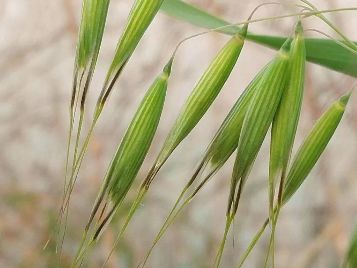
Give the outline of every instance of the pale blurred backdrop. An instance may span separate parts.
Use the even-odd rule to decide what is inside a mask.
[[[57,264],[53,242],[45,252],[42,248],[55,227],[55,221],[60,203],[63,184],[66,140],[68,131],[68,110],[78,25],[80,17],[81,0],[0,0],[0,261],[0,267],[68,267],[80,239],[88,214],[111,158],[143,94],[170,56],[175,46],[181,39],[203,30],[160,13],[150,27],[119,80],[93,135],[73,196],[62,264]],[[276,262],[278,268],[293,267],[338,267],[347,247],[349,237],[357,218],[357,94],[354,94],[339,129],[307,181],[282,212],[277,233]],[[232,105],[245,87],[258,71],[275,54],[272,50],[247,42],[236,67],[219,97],[201,122],[175,152],[159,174],[141,208],[107,267],[136,267],[142,259],[169,210],[200,159],[207,145]],[[224,227],[226,203],[233,157],[229,161],[172,226],[155,249],[147,267],[211,267]],[[213,33],[189,41],[180,49],[174,64],[163,116],[154,142],[125,205],[129,205],[137,187],[147,172],[182,104],[206,66],[229,37]],[[231,233],[224,253],[222,267],[234,267],[251,238],[267,215],[267,184],[269,144],[265,142],[247,185],[234,227],[235,244]],[[308,63],[304,104],[295,149],[328,104],[352,87],[355,79]],[[133,0],[112,0],[100,56],[89,94],[87,125],[120,34]],[[241,21],[247,18],[254,7],[264,0],[239,1],[235,0],[191,0],[190,2],[231,21]],[[86,267],[99,267],[110,249],[125,210],[105,234]],[[294,18],[251,25],[249,29],[257,33],[287,35],[293,30]],[[349,38],[356,40],[357,11],[327,15]],[[265,234],[244,267],[262,267],[268,240]],[[312,0],[321,9],[356,6],[356,0]],[[292,10],[275,6],[266,6],[256,13],[256,17],[281,15]],[[334,33],[315,17],[304,21],[304,28],[316,28],[336,37]]]

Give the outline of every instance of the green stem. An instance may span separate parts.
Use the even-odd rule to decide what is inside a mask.
[[[357,47],[355,43],[354,43],[346,36],[334,25],[321,13],[319,13],[315,15],[322,20],[332,29],[347,43],[349,47],[355,51],[357,51]],[[305,0],[299,0],[309,6],[312,10],[318,12],[318,9],[312,4],[309,1]]]
[[[161,238],[168,228],[174,221],[177,217],[190,202],[192,201],[193,197],[192,195],[189,197],[185,199],[185,200],[180,207],[179,206],[176,212],[174,212],[175,207],[177,207],[179,203],[179,202],[183,195],[185,190],[184,190],[179,197],[169,215],[166,219],[159,232],[155,238],[152,245],[149,250],[144,259],[143,263],[140,268],[142,268],[146,265],[147,261],[151,254],[154,248]]]
[[[127,227],[135,213],[142,201],[144,197],[147,192],[147,189],[143,188],[141,188],[138,193],[137,196],[132,205],[123,226],[122,227],[120,232],[117,237],[111,250],[102,266],[103,268],[106,265],[114,251],[123,235]]]
[[[70,201],[71,195],[73,191],[75,183],[77,179],[79,171],[86,149],[87,149],[90,137],[93,131],[96,120],[93,122],[84,144],[77,160],[77,163],[72,170],[71,175],[69,179],[68,185],[66,189],[64,194],[64,198],[61,207],[61,212],[59,220],[59,225],[62,225],[62,222],[63,214],[65,214],[65,217],[63,225],[63,233],[59,243],[59,251],[61,252],[62,247],[65,237],[67,229],[68,215],[69,211],[68,208]]]
[[[77,132],[76,137],[75,145],[74,150],[74,154],[72,164],[72,175],[74,170],[77,159],[78,150],[81,134],[82,129],[83,125],[84,113],[84,108],[81,108],[80,110],[80,114],[79,119]]]
[[[262,226],[258,231],[254,237],[253,238],[251,242],[246,250],[243,254],[237,267],[237,268],[241,268],[245,262],[251,252],[261,237],[265,230],[269,222],[269,218],[267,218]]]
[[[76,254],[73,262],[71,266],[71,267],[75,267],[76,262],[79,258],[85,246],[87,240],[88,234],[88,230],[85,230],[83,233],[82,239]]]
[[[220,244],[217,254],[215,258],[214,265],[215,268],[218,268],[220,265],[223,252],[227,238],[228,232],[233,221],[235,215],[234,214],[231,214],[227,215],[226,223],[224,232],[223,237]]]
[[[282,201],[283,191],[286,174],[286,168],[284,168],[281,174],[279,188],[278,193],[277,204],[275,208],[270,216],[270,220],[272,223],[272,229],[268,248],[264,267],[266,267],[270,256],[270,252],[272,251],[272,267],[274,268],[275,264],[275,236],[277,223],[280,211],[282,205]]]
[[[275,232],[274,228],[274,224],[273,223],[271,235],[270,236],[268,248],[267,250],[265,259],[264,264],[264,268],[266,268],[268,265],[268,263],[271,255],[272,257],[274,254],[274,232]],[[273,268],[274,268],[274,263],[272,260],[272,264]],[[273,253],[271,253],[272,251],[273,249]]]
[[[81,149],[77,160],[72,170],[71,175],[65,194],[65,200],[62,205],[62,210],[64,211],[66,210],[68,206],[70,201],[70,197],[73,191],[75,183],[76,183],[81,165],[83,161],[86,150],[87,150],[90,139],[91,136],[94,130],[94,128],[98,118],[94,118],[91,125],[83,145]]]

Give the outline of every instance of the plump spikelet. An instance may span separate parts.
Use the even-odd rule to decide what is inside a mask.
[[[290,51],[289,74],[289,80],[285,89],[278,109],[273,121],[271,135],[269,174],[269,193],[270,213],[272,211],[274,196],[274,190],[277,180],[285,176],[288,163],[295,138],[297,128],[300,115],[303,93],[304,87],[305,65],[306,58],[304,37],[301,22],[298,22],[296,27],[295,36],[292,42]]]
[[[314,126],[310,133],[306,138],[300,147],[293,161],[287,176],[283,194],[283,203],[286,203],[298,189],[304,181],[314,166],[328,144],[340,122],[343,115],[351,93],[343,96],[331,105],[329,109],[324,113]]]
[[[237,60],[244,41],[243,39],[238,36],[231,39],[219,53],[203,75],[195,87],[187,100],[171,130],[165,143],[163,152],[167,152],[162,155],[166,155],[172,152],[176,147],[188,134],[192,130],[208,109],[219,93],[231,72]]]
[[[247,26],[245,26],[240,33],[233,37],[221,50],[212,62],[195,87],[186,102],[174,124],[156,160],[147,177],[144,181],[136,198],[133,203],[123,227],[117,239],[116,243],[120,238],[138,207],[146,194],[152,181],[161,167],[165,162],[172,152],[178,145],[189,133],[195,126],[203,116],[219,93],[230,74],[238,58],[244,44],[244,40],[247,32]],[[182,194],[183,197],[185,189]]]
[[[321,117],[315,125],[310,133],[301,146],[293,161],[287,176],[282,195],[282,206],[286,204],[299,188],[319,158],[333,135],[343,115],[351,93],[348,93],[340,98],[340,99],[330,106],[330,107]],[[273,219],[273,228],[275,228],[277,213],[279,213],[280,207],[279,203],[274,209],[274,217],[268,218],[265,221],[263,225],[256,234],[241,259],[238,267],[242,267],[245,261],[252,250],[260,239],[265,229]],[[346,255],[343,268],[349,268],[356,267],[357,263],[357,235],[351,242],[351,247],[353,247],[351,254],[353,255],[354,261],[352,266],[348,266],[349,251]]]
[[[219,267],[223,252],[228,232],[236,214],[242,190],[246,179],[248,175],[273,119],[276,112],[284,90],[286,82],[286,77],[288,73],[289,53],[291,40],[289,38],[280,50],[278,54],[267,66],[264,71],[250,102],[242,124],[237,151],[237,155],[234,166],[231,181],[226,217],[226,222],[223,236],[214,263],[214,267]]]
[[[76,52],[73,87],[71,101],[71,109],[75,109],[74,106],[81,94],[83,94],[82,101],[82,106],[83,106],[92,76],[95,68],[101,44],[110,0],[83,0],[82,15]],[[74,113],[73,110],[70,112]]]
[[[219,168],[227,161],[230,156],[237,148],[242,127],[244,119],[250,103],[256,91],[264,73],[269,67],[271,63],[269,63],[265,66],[264,66],[248,85],[242,94],[238,99],[222,123],[209,146],[206,151],[203,161],[210,162],[211,168],[215,169]]]
[[[193,198],[194,196],[206,183],[225,163],[238,146],[240,134],[244,119],[245,116],[252,98],[258,88],[261,79],[264,73],[269,66],[268,63],[255,77],[249,84],[242,94],[238,99],[226,117],[209,145],[201,162],[182,192],[181,196],[193,183],[198,177],[203,177],[202,181],[199,184],[189,198]]]
[[[269,64],[259,72],[247,87],[232,108],[220,127],[212,141],[208,147],[204,156],[191,178],[181,192],[155,239],[151,248],[146,256],[146,260],[150,255],[154,247],[174,220],[193,199],[198,192],[214,175],[224,164],[237,147],[240,133],[243,121],[250,102],[265,71],[268,68]],[[194,181],[202,176],[203,177],[197,186],[191,191],[190,191]]]
[[[80,68],[84,68],[89,65],[91,65],[91,61],[97,58],[102,39],[105,24],[107,15],[108,8],[110,0],[84,0],[83,2],[81,23],[79,33],[79,37],[77,46],[76,65]]]
[[[143,162],[151,144],[161,116],[165,100],[168,81],[170,75],[173,58],[171,58],[161,73],[155,80],[147,91],[136,112],[116,152],[110,165],[94,205],[85,229],[81,245],[78,249],[74,263],[76,265],[80,265],[87,252],[98,240],[100,236],[120,206],[131,186]],[[100,218],[94,227],[93,221],[96,215]],[[98,215],[99,208],[103,205],[102,212]],[[107,205],[112,208],[107,212]]]
[[[107,74],[103,89],[98,100],[97,108],[100,111],[117,79],[125,65],[131,56],[145,32],[157,13],[163,1],[164,0],[136,0],[127,19],[127,23],[118,43],[112,63]]]
[[[145,183],[147,187],[151,182],[153,178],[170,155],[183,139],[190,133],[206,112],[218,95],[229,76],[238,59],[242,48],[244,44],[244,40],[246,35],[247,27],[244,27],[240,33],[231,38],[214,59],[206,70],[186,101],[168,135],[153,167]]]
[[[116,153],[110,169],[109,186],[108,190],[115,204],[122,200],[129,189],[140,168],[149,148],[157,128],[164,104],[167,88],[167,82],[171,69],[172,59],[170,61],[162,73],[154,82],[146,94],[139,107]]]
[[[238,181],[241,180],[241,185],[243,185],[253,163],[256,157],[275,115],[285,87],[288,72],[289,54],[289,50],[291,41],[289,38],[279,52],[277,56],[274,58],[265,72],[251,101],[243,123],[237,151],[237,155],[233,171],[230,194],[227,213],[229,213],[231,208]],[[237,197],[235,202],[237,207],[240,196],[240,189],[237,193]],[[234,209],[232,214],[235,214],[236,206]]]
[[[221,125],[209,147],[207,150],[206,157],[211,163],[212,166],[216,166],[218,167],[222,166],[238,146],[239,138],[244,118],[248,109],[251,100],[255,92],[263,74],[266,69],[266,67],[261,71],[259,72],[247,87],[239,98],[234,105],[225,119]]]

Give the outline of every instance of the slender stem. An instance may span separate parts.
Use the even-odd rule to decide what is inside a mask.
[[[267,250],[265,259],[264,264],[264,268],[266,268],[268,265],[269,260],[271,255],[275,255],[273,254],[275,253],[271,254],[272,252],[272,248],[273,250],[274,252],[274,231],[276,230],[272,230],[275,228],[273,226],[272,228],[271,234],[270,236],[268,248]],[[274,267],[274,263],[272,262],[273,267]],[[275,224],[271,225],[274,226],[274,225]]]
[[[349,45],[352,49],[356,51],[357,50],[357,46],[347,37],[334,25],[321,13],[315,15],[322,20],[332,29]],[[317,11],[319,10],[313,5],[313,4],[306,0],[300,0],[300,1],[309,6],[312,10]]]
[[[82,263],[85,259],[89,252],[95,245],[107,224],[109,224],[109,223],[116,212],[121,205],[121,202],[117,203],[119,204],[114,205],[114,206],[109,212],[105,218],[101,221],[96,222],[96,223],[93,229],[86,228],[84,234],[81,245],[77,251],[76,257],[75,258],[71,266],[72,267],[80,267]]]
[[[66,188],[68,177],[67,177],[69,165],[69,158],[71,143],[71,138],[73,130],[74,119],[72,115],[72,110],[70,113],[69,133],[67,142],[66,155],[65,172],[65,179],[63,187],[63,196],[62,205],[64,202],[66,192]],[[62,212],[62,208],[61,206],[60,213]]]
[[[227,238],[228,232],[233,221],[235,215],[234,214],[231,214],[227,215],[226,223],[224,232],[223,237],[220,244],[217,254],[215,258],[214,265],[215,268],[218,268],[220,265],[223,252]]]
[[[180,207],[178,207],[183,198],[185,194],[190,188],[199,175],[200,176],[205,169],[210,160],[206,156],[198,166],[196,170],[180,194],[174,205],[158,233],[151,247],[148,252],[142,265],[144,267],[153,249],[158,242],[166,231],[176,218],[182,211],[192,200],[196,195],[215,173],[217,171],[217,167],[214,167],[202,181],[194,190],[185,200]]]
[[[243,254],[237,267],[237,268],[241,268],[245,262],[251,252],[255,246],[257,242],[258,242],[265,230],[269,222],[269,218],[267,218],[261,227],[253,238],[251,242],[246,250]]]
[[[70,197],[73,191],[75,183],[76,183],[81,165],[83,161],[85,153],[88,147],[88,145],[96,123],[98,118],[94,118],[91,125],[85,140],[73,169],[72,170],[70,179],[69,184],[66,190],[65,197],[66,197],[65,201],[62,205],[62,210],[66,210],[68,206],[70,201]]]
[[[286,166],[282,171],[280,181],[278,193],[277,204],[271,216],[272,228],[270,240],[266,258],[266,262],[265,265],[267,265],[271,250],[272,252],[272,264],[273,268],[274,268],[275,264],[275,236],[277,223],[282,203],[283,192],[286,175]]]
[[[69,162],[70,158],[69,157],[71,145],[72,136],[74,123],[76,114],[76,110],[78,102],[80,91],[80,86],[78,88],[77,85],[78,74],[79,70],[75,68],[74,79],[73,84],[72,95],[70,103],[69,112],[69,131],[68,135],[66,152],[65,169],[63,189],[62,199],[61,206],[59,210],[56,222],[57,229],[56,234],[56,253],[58,252],[59,242],[61,234],[61,229],[60,227],[62,223],[62,219],[64,212],[63,207],[66,197],[66,189],[68,181],[68,174]],[[79,85],[81,85],[84,76],[84,72],[82,69],[80,73],[81,73],[79,81]],[[46,243],[45,249],[48,243],[49,243],[50,239]],[[58,257],[61,258],[61,252]]]
[[[67,144],[66,154],[65,173],[64,182],[63,186],[62,203],[63,205],[65,198],[66,188],[68,177],[67,177],[69,162],[70,147],[71,143],[71,139],[73,128],[73,121],[72,112],[73,108],[71,109],[70,110],[70,124],[68,137]],[[63,213],[64,213],[62,205],[61,206],[58,213],[56,221],[56,239],[55,237],[56,245],[56,254],[58,251],[58,243],[60,239],[61,227],[60,229]],[[46,249],[51,239],[51,236],[46,243],[43,249]]]
[[[131,207],[127,217],[117,237],[111,250],[102,266],[103,268],[106,265],[114,251],[123,235],[127,227],[135,213],[142,201],[147,191],[147,189],[143,188],[141,188],[138,193],[136,198],[133,203]]]
[[[80,139],[82,129],[83,125],[84,111],[84,107],[80,109],[80,113],[78,125],[77,133],[75,142],[74,153],[72,164],[72,175],[75,168],[76,163],[77,159],[78,150]]]
[[[95,243],[95,240],[91,239],[89,240],[88,240],[87,244],[83,244],[85,245],[78,251],[74,262],[72,263],[71,268],[80,267],[85,259],[85,257],[89,254],[90,250],[94,247]]]
[[[171,217],[171,218],[168,217],[165,222],[163,226],[161,228],[147,254],[146,255],[144,260],[141,266],[139,267],[144,268],[147,262],[147,261],[151,254],[154,248],[161,238],[166,231],[168,227],[172,224],[177,217],[183,210],[192,200],[192,196],[191,196],[187,198],[186,198],[184,202],[182,204],[177,210],[178,211],[170,213]]]
[[[356,11],[357,7],[352,7],[354,8],[347,8],[329,9],[317,11],[299,12],[276,16],[270,17],[265,17],[257,19],[249,19],[247,20],[234,23],[228,23],[225,25],[210,29],[210,30],[200,32],[185,38],[180,42],[178,46],[179,46],[186,41],[193,38],[210,33],[215,32],[219,32],[227,28],[234,26],[239,26],[241,25],[254,23],[267,21],[281,19],[292,17],[301,16],[307,17],[314,16],[320,14],[324,14],[337,12],[350,11]],[[249,35],[247,37],[249,40]]]
[[[72,170],[71,178],[70,176],[69,180],[68,185],[66,190],[64,196],[63,202],[61,206],[61,214],[59,222],[61,226],[62,222],[63,213],[65,214],[64,227],[64,229],[60,244],[60,248],[62,248],[62,245],[65,237],[66,231],[66,227],[68,219],[68,208],[70,201],[71,195],[73,191],[75,183],[77,179],[80,167],[81,164],[84,157],[84,155],[85,151],[88,146],[89,140],[92,132],[93,132],[95,121],[93,121],[93,123],[87,136],[77,161],[77,166],[76,164]]]
[[[68,187],[72,187],[73,181],[73,169],[74,171],[77,156],[79,143],[81,130],[82,130],[84,114],[84,109],[81,108],[80,111],[78,126],[75,144],[73,160],[72,167],[72,173],[68,183]],[[60,252],[61,252],[65,237],[67,229],[68,217],[68,209],[65,208],[69,205],[69,200],[72,190],[72,188],[69,194],[68,199],[63,211],[65,214],[64,224],[63,222],[64,228],[63,233],[60,242]],[[65,191],[64,194],[64,200],[66,199],[66,195],[67,191]]]
[[[74,260],[74,261],[71,266],[72,268],[76,264],[77,258],[78,260],[80,256],[83,249],[84,249],[87,239],[89,230],[85,230],[83,233],[82,239],[76,254]]]

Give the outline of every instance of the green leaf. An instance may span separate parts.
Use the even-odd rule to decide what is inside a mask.
[[[308,38],[305,40],[306,44],[306,56],[308,61],[315,63],[336,71],[355,77],[357,77],[357,55],[337,43],[333,40],[314,38]],[[165,0],[161,8],[168,15],[203,28],[212,29],[224,26],[231,23],[212,15],[198,8],[179,0]],[[276,49],[280,49],[280,48],[287,38],[284,37],[259,35],[248,33],[247,39],[262,45]],[[241,28],[232,26],[220,30],[220,32],[231,35],[235,34]]]
[[[200,27],[210,29],[216,28],[230,24],[224,20],[209,14],[206,12],[195,7],[180,0],[165,0],[161,6],[161,10],[165,12],[168,16],[174,17]],[[220,32],[232,35],[237,33],[240,28],[235,26],[224,28]]]

